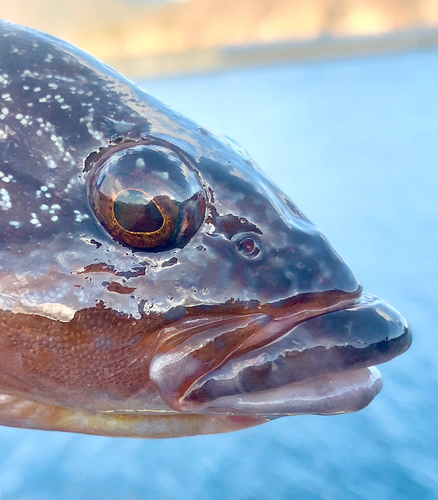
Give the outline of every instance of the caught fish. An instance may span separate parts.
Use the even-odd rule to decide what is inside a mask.
[[[0,32],[0,425],[117,436],[166,437],[226,432],[254,426],[282,416],[304,414],[328,415],[357,411],[369,404],[382,387],[376,366],[404,352],[412,342],[407,323],[399,313],[380,298],[364,293],[356,276],[330,245],[326,238],[264,174],[241,147],[200,126],[155,99],[104,64],[67,43],[45,34],[2,21]]]

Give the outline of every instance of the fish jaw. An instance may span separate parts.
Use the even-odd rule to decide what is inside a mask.
[[[262,345],[245,350],[248,339],[234,349],[225,350],[220,340],[224,335],[223,331],[206,338],[195,348],[195,337],[161,354],[157,353],[151,364],[150,377],[156,384],[162,398],[171,407],[179,411],[202,413],[221,413],[272,417],[302,414],[333,414],[357,411],[368,405],[380,391],[382,384],[379,373],[374,365],[383,363],[401,354],[409,348],[412,338],[405,319],[393,308],[379,298],[366,294],[356,298],[333,305],[326,311],[319,311],[297,323],[296,318],[285,311],[271,320],[261,315],[252,318],[255,337],[271,336],[271,340]],[[210,357],[216,341],[220,361],[206,373],[199,370],[200,361],[208,350]],[[237,334],[235,330],[227,333],[228,337]]]

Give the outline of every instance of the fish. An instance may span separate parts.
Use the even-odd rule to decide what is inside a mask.
[[[267,177],[243,148],[229,139],[199,125],[153,97],[103,63],[66,42],[43,33],[4,21],[0,24],[0,425],[123,437],[158,438],[220,433],[249,428],[284,416],[310,414],[331,415],[359,411],[372,401],[383,385],[376,366],[408,350],[413,337],[407,323],[400,313],[381,299],[364,292],[355,274],[336,252],[321,231]]]

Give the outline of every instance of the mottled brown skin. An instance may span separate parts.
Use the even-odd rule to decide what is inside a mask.
[[[314,225],[265,176],[242,149],[170,109],[97,60],[66,43],[36,31],[0,21],[0,425],[124,436],[167,437],[229,431],[256,425],[281,415],[308,413],[330,414],[357,410],[367,405],[382,387],[379,377],[369,366],[388,360],[409,348],[410,334],[401,315],[381,300],[363,293],[356,277]]]

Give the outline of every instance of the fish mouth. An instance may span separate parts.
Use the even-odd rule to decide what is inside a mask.
[[[305,414],[335,414],[357,411],[368,405],[383,387],[380,375],[374,365],[386,362],[408,350],[412,340],[406,320],[391,306],[377,297],[367,294],[354,297],[341,300],[324,307],[297,314],[286,306],[280,309],[275,316],[263,313],[246,315],[238,318],[218,318],[207,331],[194,331],[181,342],[165,341],[156,352],[150,367],[150,376],[165,402],[174,409],[181,412],[262,416],[272,418],[279,416]],[[205,365],[206,358],[216,362]]]

